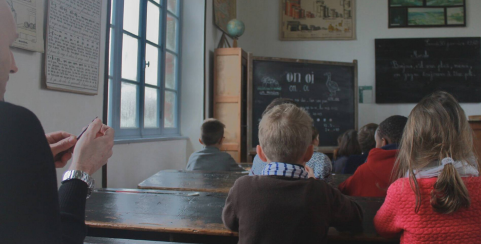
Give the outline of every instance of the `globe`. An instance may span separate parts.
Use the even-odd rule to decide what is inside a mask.
[[[242,21],[235,19],[233,19],[229,21],[227,25],[227,29],[228,33],[231,37],[236,38],[240,37],[244,32],[245,28],[244,24]]]

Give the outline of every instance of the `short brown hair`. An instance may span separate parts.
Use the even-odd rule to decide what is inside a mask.
[[[348,130],[343,134],[341,142],[339,149],[337,153],[337,156],[348,156],[357,154],[361,154],[361,150],[359,145],[358,142],[357,135],[357,131],[355,130]]]
[[[201,139],[204,144],[204,145],[209,146],[217,144],[222,137],[223,139],[225,125],[221,122],[218,120],[213,118],[209,118],[204,121],[201,127]]]
[[[360,148],[362,152],[367,152],[376,147],[376,143],[374,135],[378,127],[378,125],[374,123],[369,123],[360,128],[358,132],[358,140]]]
[[[282,104],[274,107],[265,114],[263,116],[259,126],[259,135],[260,145],[264,153],[269,160],[273,162],[296,163],[301,159],[312,142],[311,140],[312,130],[312,120],[309,114],[303,109],[291,104]]]

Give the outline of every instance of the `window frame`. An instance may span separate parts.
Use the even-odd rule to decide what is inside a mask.
[[[108,84],[107,86],[107,119],[109,126],[115,129],[116,133],[115,138],[115,142],[126,141],[151,141],[156,138],[163,139],[170,137],[174,138],[181,137],[180,132],[180,121],[181,77],[182,27],[182,0],[177,0],[177,14],[171,12],[167,9],[168,0],[159,0],[160,4],[153,0],[139,0],[139,19],[138,36],[123,29],[124,0],[111,0],[109,12],[111,16],[107,21],[109,44],[106,50],[107,61],[108,65],[105,70]],[[121,128],[121,87],[123,82],[137,85],[137,101],[136,128]],[[138,40],[137,71],[137,81],[134,81],[122,78],[122,50],[124,33],[125,34]],[[146,87],[157,89],[158,103],[158,128],[144,128],[144,111],[145,91]],[[146,53],[145,52],[147,43],[148,44],[158,48],[158,69],[157,86],[145,83],[145,79]],[[159,8],[159,35],[158,44],[152,42],[147,39],[146,31],[147,27],[147,7],[149,2]],[[165,118],[164,113],[165,97],[166,91],[173,91],[176,95],[174,109],[175,107],[174,116],[175,116],[174,127],[164,127],[164,122]],[[166,55],[168,51],[176,56],[174,76],[175,74],[176,87],[172,89],[165,87],[166,81]],[[176,19],[176,46],[177,52],[168,50],[166,46],[167,18],[168,14]]]

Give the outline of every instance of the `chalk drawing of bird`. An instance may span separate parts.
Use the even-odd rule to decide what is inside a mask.
[[[328,96],[332,97],[336,96],[336,92],[339,91],[340,91],[340,89],[336,81],[332,81],[331,78],[331,72],[328,72],[323,75],[328,77],[327,78],[326,85],[330,93],[330,95]]]

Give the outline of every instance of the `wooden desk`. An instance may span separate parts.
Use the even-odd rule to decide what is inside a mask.
[[[248,175],[247,173],[231,172],[195,171],[173,170],[162,170],[142,182],[138,185],[138,189],[168,190],[183,191],[212,192],[228,193],[230,189],[234,184],[235,181],[242,176]],[[333,176],[334,181],[330,184],[335,187],[336,187],[351,175],[337,174]]]
[[[139,189],[173,190],[186,191],[211,192],[218,192],[227,193],[237,179],[248,174],[239,172],[199,171],[169,170],[162,170],[142,182],[138,186]]]
[[[84,244],[176,244],[173,242],[161,242],[147,241],[139,240],[123,239],[111,238],[95,237],[87,236],[84,241]],[[178,244],[183,244],[181,243],[175,243]]]
[[[189,196],[193,192],[177,191],[169,191],[114,189],[101,189],[93,192],[91,198],[87,199],[86,214],[86,221],[89,235],[118,238],[147,239],[165,241],[212,243],[237,243],[237,233],[231,231],[224,227],[221,216],[227,194],[219,193],[200,192],[198,196]],[[390,242],[397,243],[398,241],[388,240],[377,235],[373,225],[373,217],[383,202],[383,198],[354,198],[361,206],[364,212],[364,232],[359,234],[341,233],[332,228],[328,231],[328,238],[331,242],[344,243],[363,242],[369,243],[376,242]]]

